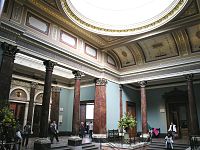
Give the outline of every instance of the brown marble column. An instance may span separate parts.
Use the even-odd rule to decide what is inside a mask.
[[[59,108],[60,94],[60,90],[62,90],[58,87],[53,87],[52,90],[52,98],[51,111],[50,118],[52,121],[56,121],[57,125],[58,124],[59,118]]]
[[[35,94],[35,90],[38,84],[36,82],[32,82],[31,84],[30,95],[30,99],[29,103],[28,112],[27,121],[31,124],[32,124],[33,112],[34,98]]]
[[[141,111],[142,125],[142,133],[146,133],[148,132],[147,125],[147,109],[146,94],[145,87],[147,83],[146,81],[141,81],[139,82],[141,89]]]
[[[187,81],[188,97],[189,117],[189,126],[190,134],[192,135],[199,134],[199,127],[198,120],[197,111],[195,99],[194,95],[193,84],[193,76],[194,75],[190,74],[186,76]]]
[[[46,67],[46,71],[44,87],[44,91],[42,105],[41,115],[40,126],[40,135],[39,135],[41,138],[49,136],[48,135],[48,125],[49,109],[50,99],[51,91],[52,75],[53,69],[56,64],[56,63],[49,60],[47,60],[43,63]]]
[[[120,85],[120,118],[124,117],[123,116],[123,108],[122,95],[122,85]]]
[[[18,51],[17,47],[4,42],[4,43],[1,44],[1,47],[3,51],[1,64],[0,69],[0,108],[6,105],[8,105],[7,104],[9,97],[10,88],[12,76],[14,63],[15,55],[19,50]]]
[[[95,94],[94,112],[94,128],[93,130],[94,134],[105,134],[106,132],[106,86],[107,80],[105,79],[96,79]]]
[[[77,135],[79,134],[80,120],[80,87],[81,77],[83,74],[83,72],[77,71],[73,71],[72,73],[74,74],[75,78],[74,93],[74,98],[73,111],[73,115],[72,130],[73,135]]]

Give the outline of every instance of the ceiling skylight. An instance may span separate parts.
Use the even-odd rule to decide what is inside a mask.
[[[85,29],[96,33],[108,35],[130,35],[142,33],[156,28],[164,24],[176,16],[180,12],[187,2],[187,0],[122,0],[124,1],[116,0],[61,0],[61,4],[64,11],[71,20]]]

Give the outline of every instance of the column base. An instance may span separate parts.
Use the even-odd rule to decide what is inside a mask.
[[[51,141],[49,139],[45,138],[38,138],[40,139],[36,139],[34,143],[34,150],[49,150],[51,147]]]

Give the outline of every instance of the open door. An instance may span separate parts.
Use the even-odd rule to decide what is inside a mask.
[[[126,112],[130,114],[134,117],[136,118],[136,104],[133,102],[126,102]],[[129,136],[131,137],[135,137],[136,135],[136,127],[135,127],[130,130],[129,131]]]

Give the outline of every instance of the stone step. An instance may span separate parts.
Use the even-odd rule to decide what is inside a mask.
[[[70,150],[70,149],[67,145],[63,144],[51,144],[51,150]]]
[[[149,148],[153,149],[157,148],[155,149],[165,149],[165,145],[161,146],[153,145],[149,145]],[[189,147],[179,147],[173,146],[174,149],[179,150],[184,150],[188,148]]]
[[[99,149],[98,146],[97,146],[93,143],[85,143],[83,144],[82,145],[82,149],[85,150],[92,150]]]
[[[179,147],[186,148],[190,146],[187,144],[181,144],[173,143],[173,146],[175,147]],[[165,146],[165,143],[163,142],[153,142],[149,145]]]

